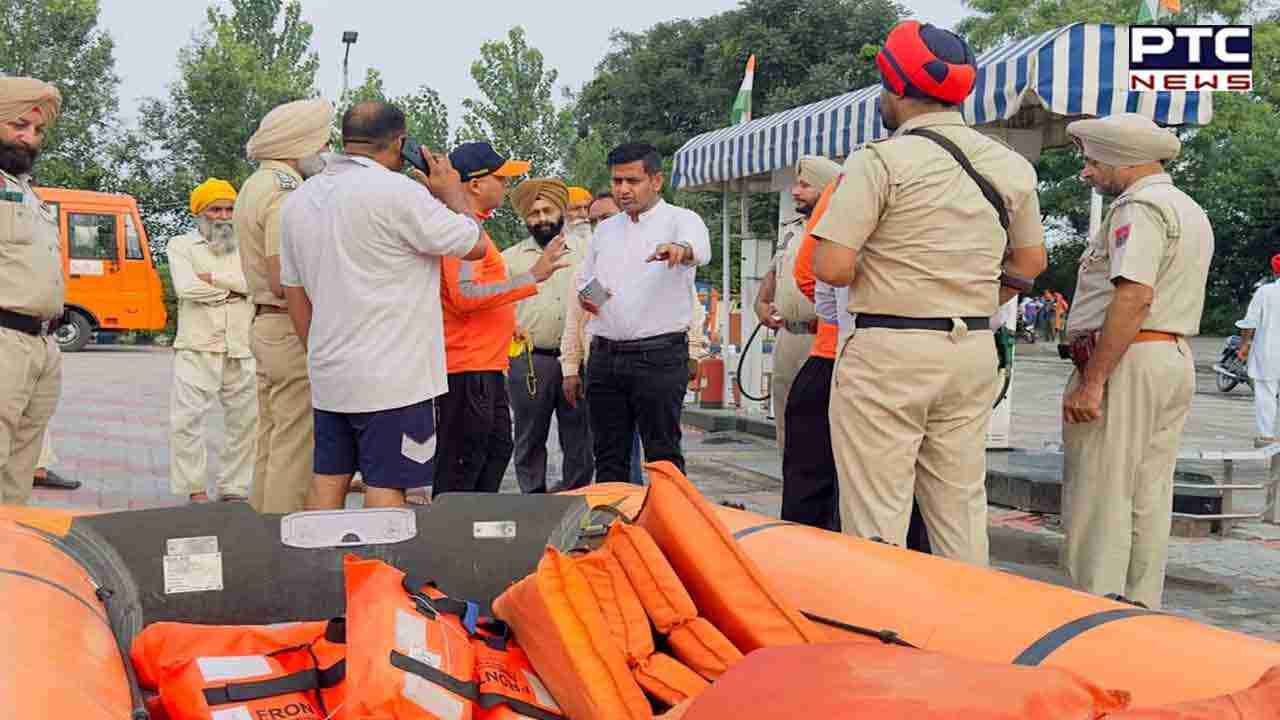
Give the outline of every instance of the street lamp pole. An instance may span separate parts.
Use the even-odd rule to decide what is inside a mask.
[[[343,81],[342,92],[339,99],[339,103],[345,101],[349,88],[349,57],[351,46],[357,42],[358,38],[358,31],[344,31],[342,35],[342,41],[345,47],[343,63]]]

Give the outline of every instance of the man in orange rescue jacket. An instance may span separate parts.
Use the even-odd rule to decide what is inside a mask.
[[[516,324],[516,302],[538,293],[538,284],[563,267],[564,239],[552,240],[528,272],[510,277],[503,256],[486,232],[480,242],[488,247],[482,260],[467,263],[453,257],[443,258],[441,288],[449,391],[439,399],[437,472],[432,496],[447,492],[498,492],[513,449],[511,418],[504,374],[509,364],[508,349]],[[504,159],[486,142],[460,144],[450,155],[451,164],[460,174],[475,217],[483,223],[502,204],[510,179],[527,173],[529,162]]]

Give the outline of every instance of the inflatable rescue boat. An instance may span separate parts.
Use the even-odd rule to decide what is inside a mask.
[[[477,613],[509,619],[519,642],[529,585],[557,558],[577,557],[603,537],[619,535],[610,525],[635,520],[657,541],[686,586],[697,572],[716,574],[716,567],[693,567],[709,558],[739,558],[747,574],[765,584],[807,624],[805,652],[823,654],[823,642],[855,654],[859,647],[892,647],[893,652],[928,652],[951,662],[1065,670],[1095,687],[1123,691],[1133,709],[1223,698],[1246,691],[1280,663],[1279,644],[1012,575],[785,522],[691,498],[708,516],[707,527],[688,534],[708,550],[705,558],[673,556],[665,542],[684,533],[681,522],[648,518],[656,491],[696,495],[688,481],[666,462],[649,465],[651,488],[606,483],[563,495],[444,495],[429,507],[260,516],[245,504],[214,504],[112,513],[79,514],[36,508],[0,507],[0,593],[8,619],[0,628],[0,702],[5,717],[89,720],[146,720],[151,717],[129,652],[137,636],[152,624],[257,625],[331,620],[347,613],[343,573],[352,553],[430,580],[449,597],[473,600]],[[746,661],[709,685],[708,702],[735,687],[760,688],[761,661],[767,678],[789,655],[723,618],[736,602],[689,587],[698,609],[746,654]],[[1280,717],[1280,692],[1253,701],[1263,714],[1185,715],[1194,718]],[[693,718],[714,717],[695,700],[676,709]],[[528,647],[535,671],[547,675],[546,659]],[[795,656],[806,667],[820,667],[812,656]],[[1222,700],[1224,707],[1242,707],[1240,700]],[[1041,712],[1017,717],[1060,717]],[[1182,718],[1172,714],[1134,717]]]

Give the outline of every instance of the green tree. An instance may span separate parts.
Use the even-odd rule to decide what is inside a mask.
[[[309,48],[313,26],[302,18],[300,0],[230,0],[229,7],[217,5],[208,8],[205,24],[178,56],[179,81],[170,86],[168,99],[152,98],[142,102],[139,132],[123,140],[120,152],[133,172],[122,184],[135,190],[149,225],[169,229],[185,227],[186,197],[192,187],[206,177],[225,178],[238,187],[254,169],[245,156],[245,145],[265,114],[280,103],[316,96],[314,82],[319,60]]]
[[[115,72],[113,39],[98,27],[99,3],[95,0],[64,0],[41,2],[26,0],[0,0],[0,73],[18,76],[31,76],[53,83],[63,94],[62,113],[48,136],[37,170],[38,182],[46,185],[95,190],[101,189],[110,170],[102,163],[100,149],[114,130],[116,120],[118,77]]]
[[[557,70],[545,67],[542,52],[528,45],[523,28],[518,26],[509,30],[506,40],[489,42],[482,45],[479,59],[471,65],[471,74],[480,90],[481,97],[463,99],[464,115],[456,140],[460,142],[479,140],[490,142],[501,155],[531,162],[531,176],[556,175],[562,171],[564,156],[571,142],[572,125],[570,110],[556,107],[551,91],[558,76]],[[505,205],[487,225],[491,235],[500,246],[504,247],[527,235],[524,223]]]
[[[408,134],[429,148],[438,151],[448,151],[449,124],[447,107],[435,90],[426,85],[420,85],[416,91],[402,96],[389,97],[380,71],[371,68],[366,71],[365,81],[359,86],[350,90],[335,115],[335,129],[340,127],[342,115],[348,108],[357,103],[372,100],[388,102],[397,106],[405,113]]]

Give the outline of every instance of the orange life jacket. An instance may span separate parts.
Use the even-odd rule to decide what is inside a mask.
[[[504,720],[524,717],[536,720],[560,720],[562,711],[533,670],[526,655],[511,639],[506,624],[480,617],[477,604],[449,598],[431,583],[407,574],[383,562],[349,555],[345,562],[350,641],[349,645],[350,689],[346,712],[352,718],[393,718],[403,720]]]
[[[332,622],[296,623],[273,626],[209,626],[180,623],[156,623],[136,637],[131,652],[141,687],[158,694],[147,702],[153,715],[175,720],[327,720],[343,704],[345,667],[345,632],[341,619]]]
[[[472,720],[477,691],[475,678],[476,659],[468,627],[478,620],[475,605],[451,600],[429,584],[411,577],[385,562],[348,555],[344,561],[348,623],[348,670],[350,681],[345,713],[350,717],[407,720]]]

